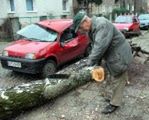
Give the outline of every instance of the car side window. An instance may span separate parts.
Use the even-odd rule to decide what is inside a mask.
[[[65,30],[61,36],[60,42],[66,42],[70,41],[77,36],[73,29],[69,28]]]

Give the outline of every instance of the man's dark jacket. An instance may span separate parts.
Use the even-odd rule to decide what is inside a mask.
[[[118,30],[116,28],[112,23],[103,17],[93,17],[92,20],[92,25],[91,30],[89,33],[90,38],[93,42],[93,46],[90,56],[89,54],[88,64],[90,65],[94,65],[101,61],[102,58],[104,58],[107,67],[110,72],[113,76],[115,76],[125,71],[128,67],[128,66],[131,62],[133,57],[132,54],[131,48],[128,42],[125,38],[123,34]]]

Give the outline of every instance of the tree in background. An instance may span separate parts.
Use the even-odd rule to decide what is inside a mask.
[[[94,4],[95,3],[97,5],[103,4],[101,3],[104,1],[100,0],[92,0]]]
[[[91,8],[92,10],[92,6],[93,4],[98,5],[102,4],[102,0],[77,0],[78,4],[81,6],[80,9],[86,10],[89,15],[89,10],[90,12],[89,8],[90,3],[91,4]],[[78,8],[78,10],[79,10],[79,9]]]
[[[115,3],[119,2],[119,0],[115,0]]]
[[[128,11],[127,9],[123,7],[121,8],[117,8],[113,9],[112,14],[112,20],[115,20],[115,15],[119,15],[127,13],[129,13],[129,9]]]

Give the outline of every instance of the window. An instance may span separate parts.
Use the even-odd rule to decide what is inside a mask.
[[[115,23],[132,23],[132,17],[130,16],[119,16],[115,19]]]
[[[59,41],[63,42],[67,42],[71,40],[77,36],[73,29],[69,28],[67,29],[63,32],[63,33],[61,37],[61,40]]]
[[[27,11],[33,11],[33,0],[26,0],[26,7]]]
[[[57,39],[58,35],[58,33],[52,30],[41,26],[37,24],[32,24],[30,25],[29,25],[18,31],[17,34],[21,36],[19,37],[23,37],[33,41],[38,41],[49,42],[53,42]]]
[[[67,0],[63,0],[62,6],[63,4],[63,10],[67,10]]]
[[[14,0],[9,0],[10,2],[10,11],[15,11]]]

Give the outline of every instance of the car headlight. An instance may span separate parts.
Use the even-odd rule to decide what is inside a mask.
[[[8,51],[4,50],[2,53],[2,56],[9,56]]]
[[[36,57],[34,53],[29,53],[25,55],[25,58],[28,59],[36,59]]]
[[[127,31],[130,29],[126,27],[126,28],[123,29]]]

